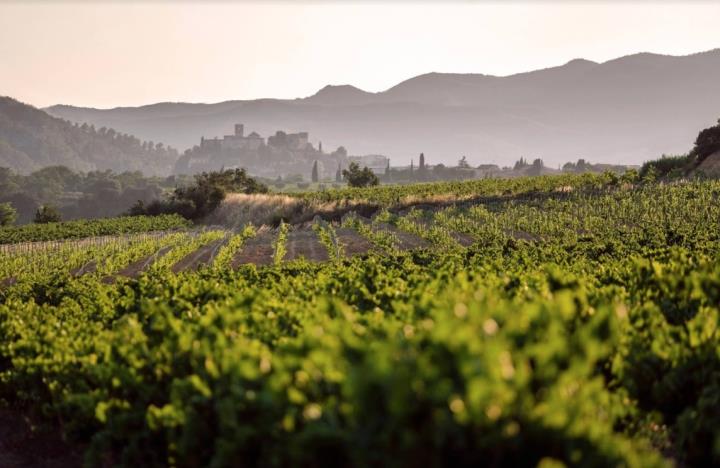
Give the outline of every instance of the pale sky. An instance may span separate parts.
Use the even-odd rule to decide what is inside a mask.
[[[148,2],[108,2],[14,1],[0,0],[0,93],[40,107],[59,103],[97,107],[131,106],[166,101],[207,102],[268,97],[289,98],[309,96],[327,84],[351,84],[368,91],[382,91],[406,79],[432,71],[504,75],[562,64],[579,56],[598,62],[642,51],[679,55],[720,48],[720,2],[569,2],[510,1],[502,2],[335,2]]]

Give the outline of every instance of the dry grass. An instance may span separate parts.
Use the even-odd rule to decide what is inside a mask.
[[[381,208],[377,203],[361,200],[346,199],[332,202],[318,202],[277,194],[235,194],[228,194],[218,209],[205,220],[206,224],[220,225],[232,229],[238,229],[248,224],[259,226],[278,226],[281,220],[293,225],[311,222],[317,215],[328,221],[336,221],[352,211],[369,218]],[[412,195],[404,197],[400,202],[389,208],[393,211],[400,211],[413,207],[431,209],[472,200],[472,195],[459,196],[454,194],[435,194],[422,196]]]
[[[284,195],[262,194],[228,194],[218,209],[205,220],[205,224],[217,224],[233,229],[237,229],[247,224],[277,226],[281,220],[291,224],[298,224],[310,222],[316,215],[328,220],[337,220],[350,211],[356,211],[362,213],[373,213],[378,209],[377,205],[361,201],[347,200],[323,203],[310,201]]]
[[[720,151],[718,151],[709,156],[700,164],[695,168],[693,172],[696,173],[701,172],[708,176],[716,176],[720,175]]]
[[[282,219],[289,220],[305,210],[304,202],[296,198],[280,195],[256,194],[228,194],[220,206],[209,217],[206,222],[214,224],[220,224],[232,228],[239,228],[247,224],[253,224],[257,226],[266,225],[275,225]]]

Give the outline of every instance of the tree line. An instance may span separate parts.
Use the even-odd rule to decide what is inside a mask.
[[[19,174],[8,168],[0,167],[0,203],[5,214],[3,223],[10,223],[9,209],[13,210],[12,222],[22,224],[46,220],[111,217],[119,215],[125,212],[139,200],[147,202],[157,199],[178,187],[191,183],[192,179],[186,176],[148,177],[138,171],[117,173],[109,170],[100,171],[76,172],[64,166],[50,166],[26,175]]]

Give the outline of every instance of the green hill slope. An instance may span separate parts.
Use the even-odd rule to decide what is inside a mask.
[[[84,171],[110,169],[119,172],[130,170],[141,170],[147,174],[166,174],[177,159],[177,151],[169,147],[151,142],[144,142],[131,135],[119,133],[112,129],[102,128],[96,129],[92,126],[74,124],[8,97],[0,97],[0,167],[8,167],[18,172],[26,173],[48,166],[64,165],[73,169]]]

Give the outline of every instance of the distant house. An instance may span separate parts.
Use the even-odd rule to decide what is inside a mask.
[[[222,139],[218,138],[201,138],[200,148],[208,151],[237,150],[257,150],[264,144],[264,140],[258,133],[254,132],[244,137],[244,124],[235,124],[235,133],[232,135],[225,135]]]
[[[267,146],[272,146],[278,148],[285,148],[291,150],[306,150],[309,143],[309,134],[305,132],[296,133],[292,134],[288,134],[282,131],[277,131],[275,135],[268,138]]]

